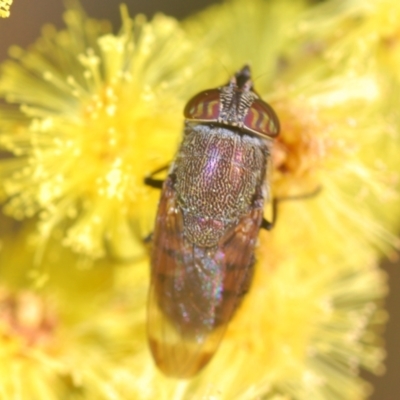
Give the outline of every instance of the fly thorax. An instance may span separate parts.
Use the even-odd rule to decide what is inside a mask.
[[[253,207],[255,194],[261,191],[265,177],[266,164],[268,155],[268,147],[264,139],[244,134],[233,128],[227,128],[205,124],[186,125],[185,134],[175,165],[176,180],[175,185],[179,205],[183,213],[185,235],[193,242],[203,246],[211,246],[216,244],[226,230],[237,221]]]

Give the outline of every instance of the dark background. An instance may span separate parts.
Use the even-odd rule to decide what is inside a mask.
[[[62,16],[65,4],[60,0],[15,0],[11,8],[11,17],[7,19],[0,19],[0,62],[7,58],[7,50],[10,45],[15,44],[25,47],[32,43],[39,36],[42,25],[50,22],[59,27],[63,27]],[[365,374],[374,386],[375,390],[370,400],[395,400],[400,397],[400,346],[397,345],[397,341],[400,337],[400,314],[398,310],[400,303],[400,266],[388,263],[384,263],[384,269],[388,272],[390,285],[390,293],[386,304],[390,314],[390,318],[385,335],[388,352],[387,363],[387,373],[382,377],[376,377]],[[214,0],[125,0],[131,16],[141,12],[151,16],[156,12],[160,12],[182,18],[211,4],[219,2]],[[89,16],[96,18],[103,18],[112,21],[114,30],[119,29],[120,19],[118,1],[112,0],[81,0],[81,3]]]

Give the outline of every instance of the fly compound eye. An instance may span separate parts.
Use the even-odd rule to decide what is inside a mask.
[[[193,97],[186,105],[184,111],[184,116],[186,119],[198,121],[217,121],[219,117],[220,113],[220,89],[212,89],[201,92]]]
[[[278,136],[280,128],[278,118],[276,114],[272,108],[266,103],[260,99],[256,98],[251,105],[243,121],[244,128],[257,134],[262,136],[266,136],[272,138]]]

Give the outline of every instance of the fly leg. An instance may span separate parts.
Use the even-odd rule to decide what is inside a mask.
[[[277,216],[277,205],[279,201],[279,199],[278,198],[274,198],[272,201],[272,219],[273,220],[269,221],[263,217],[261,225],[261,229],[262,228],[269,231],[270,230],[273,228],[276,222]]]
[[[145,177],[144,182],[144,184],[150,187],[158,189],[162,189],[162,188],[164,181],[165,180],[153,178],[155,177],[154,176],[163,171],[167,170],[169,167],[169,165],[166,165],[154,171],[149,175]]]
[[[161,167],[150,174],[144,178],[144,184],[150,187],[157,189],[162,189],[163,184],[165,180],[153,178],[155,175],[168,169],[170,165],[166,165],[162,167]],[[146,236],[143,240],[144,244],[151,244],[153,239],[153,232],[152,232]]]
[[[321,191],[321,187],[319,185],[316,189],[309,193],[304,194],[300,195],[290,196],[278,198],[274,198],[272,201],[272,217],[271,221],[267,221],[264,217],[261,224],[261,228],[265,229],[266,230],[271,230],[274,226],[276,222],[278,213],[278,203],[285,201],[300,200],[311,198],[315,196]]]

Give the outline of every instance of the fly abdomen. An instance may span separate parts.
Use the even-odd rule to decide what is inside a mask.
[[[164,260],[168,257],[184,261],[186,266],[184,273],[180,270],[160,272],[154,278],[153,285],[158,294],[162,293],[162,301],[159,302],[159,306],[163,313],[178,330],[182,336],[190,338],[208,334],[216,328],[229,322],[236,309],[240,304],[244,295],[249,289],[253,274],[254,257],[251,260],[251,264],[245,266],[241,264],[227,264],[225,268],[220,268],[221,256],[219,248],[205,250],[201,248],[194,247],[191,252],[178,253],[164,247]]]

